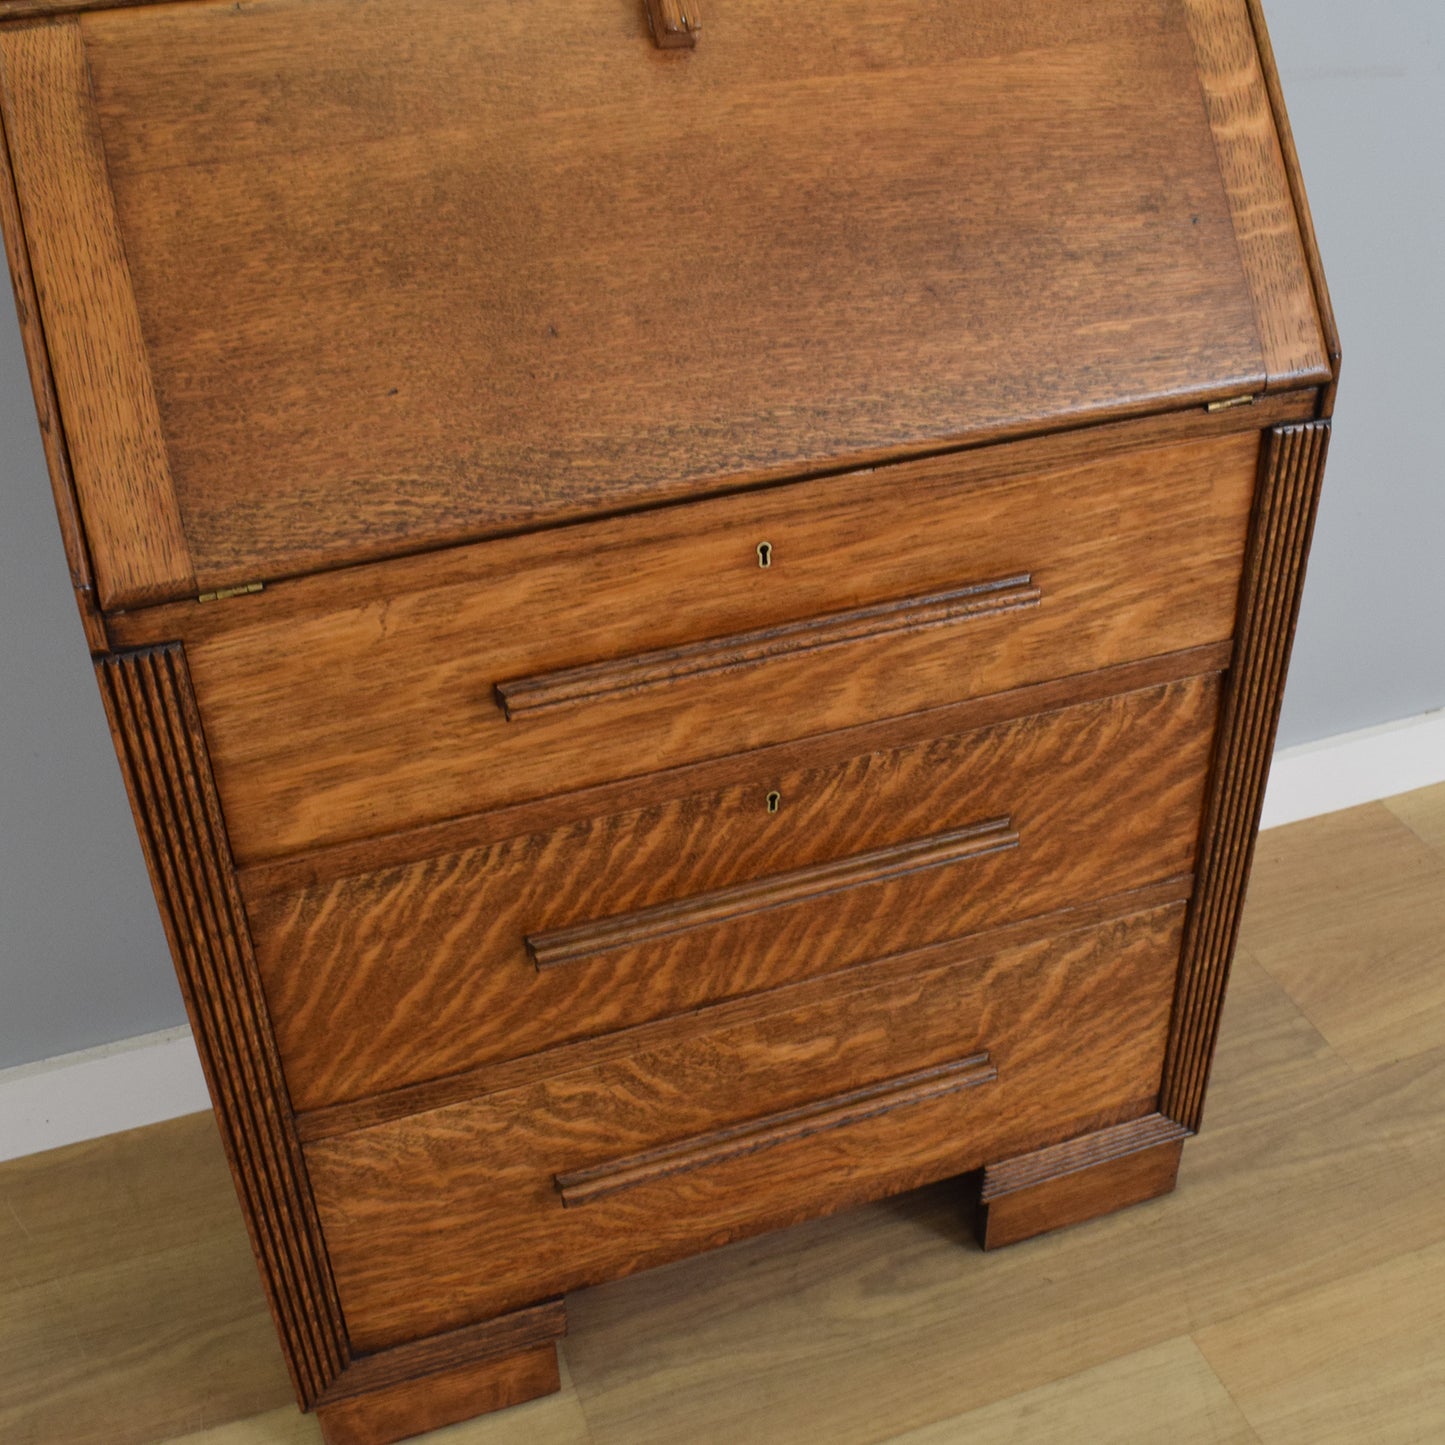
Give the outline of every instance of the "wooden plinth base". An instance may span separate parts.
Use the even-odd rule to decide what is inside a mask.
[[[984,1172],[979,1223],[981,1243],[986,1250],[999,1248],[1169,1193],[1175,1185],[1183,1144],[1190,1131],[1164,1116],[1153,1115],[990,1166]]]
[[[565,1307],[560,1300],[448,1334],[356,1360],[315,1405],[315,1413],[326,1445],[386,1445],[555,1392],[561,1387],[555,1340],[565,1333]]]

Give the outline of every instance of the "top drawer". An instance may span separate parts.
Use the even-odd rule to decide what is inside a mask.
[[[1329,379],[1330,369],[1244,0],[1013,0],[842,0],[788,7],[769,0],[715,0],[696,51],[658,51],[641,0],[198,1],[115,7],[0,28],[0,95],[38,300],[103,607],[126,607],[371,560],[817,470]]]
[[[1257,433],[1117,456],[1031,476],[980,476],[980,463],[946,459],[719,500],[310,579],[219,607],[186,644],[234,851],[242,864],[403,829],[1230,638],[1257,463]]]

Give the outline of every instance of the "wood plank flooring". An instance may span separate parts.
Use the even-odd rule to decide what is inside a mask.
[[[1261,839],[1204,1133],[1186,1147],[1178,1192],[1168,1199],[985,1257],[970,1244],[957,1185],[940,1186],[574,1296],[560,1395],[428,1437],[442,1445],[1047,1445],[1395,1445],[1445,1441],[1445,786],[1273,831]],[[0,1166],[0,1440],[7,1445],[317,1445],[316,1425],[295,1411],[209,1114]]]

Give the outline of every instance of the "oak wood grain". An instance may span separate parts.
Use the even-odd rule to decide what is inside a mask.
[[[777,1012],[736,1029],[694,1033],[672,1045],[305,1146],[343,1303],[362,1349],[513,1308],[536,1286],[564,1290],[952,1173],[1144,1113],[1153,1099],[1163,1055],[1182,918],[1176,907],[1001,951],[984,962],[934,968],[876,990],[837,988],[826,1002]],[[985,1047],[999,1072],[996,1085],[961,1091],[788,1144],[608,1195],[579,1210],[562,1207],[553,1177],[758,1115],[760,1102],[785,1109],[962,1056]]]
[[[180,646],[97,659],[97,676],[163,921],[252,1244],[299,1401],[307,1406],[344,1367],[351,1355],[255,967],[243,908],[207,761],[204,737]]]
[[[86,524],[100,606],[109,607],[170,599],[194,589],[193,569],[172,478],[120,222],[116,215],[79,21],[70,19],[0,29],[0,102],[48,352],[51,358],[71,467]]]
[[[1237,238],[1244,261],[1265,359],[1268,390],[1331,382],[1335,371],[1324,331],[1292,187],[1247,0],[1187,0],[1185,7]]]
[[[290,0],[258,7],[202,3],[80,16],[106,152],[187,533],[203,590],[451,544],[506,530],[980,439],[1163,410],[1262,389],[1267,372],[1182,11],[1156,0],[1069,7],[1032,0],[1001,10],[983,0],[921,0],[907,9],[838,0],[821,13],[732,0],[710,19],[706,44],[685,58],[655,49],[643,5],[537,0],[523,14],[500,0],[428,0],[422,11],[333,0]]]
[[[691,1011],[550,1047],[536,1053],[484,1065],[348,1102],[298,1114],[297,1131],[303,1141],[329,1138],[542,1081],[555,1074],[626,1060],[636,1052],[671,1046],[694,1036],[700,1023],[709,1029],[728,1029],[766,1021],[784,999],[794,1008],[804,1009],[827,1003],[837,987],[883,986],[935,967],[986,961],[1001,950],[1035,943],[1039,938],[1096,927],[1124,916],[1187,902],[1193,886],[1192,875],[1185,875],[909,952],[852,965],[842,981],[832,974],[711,1005],[704,1016]]]
[[[187,648],[236,857],[246,863],[488,809],[1230,638],[1256,474],[1259,434],[1243,433],[992,482],[969,483],[933,462],[895,469],[885,490],[867,473],[481,545],[424,568],[374,569],[362,594],[316,585],[309,605],[263,593],[224,604],[226,629],[189,639]],[[867,639],[730,673],[679,678],[670,685],[508,723],[491,698],[494,681],[830,614],[834,611],[1029,571],[1047,600],[1038,607],[977,618],[957,627]],[[756,543],[773,542],[773,566],[757,567]]]
[[[726,786],[656,805],[635,797],[625,809],[559,829],[247,901],[258,959],[293,1101],[303,1111],[359,1098],[735,997],[1179,876],[1192,870],[1218,703],[1218,681],[1204,677],[957,735],[858,753],[838,763],[758,776],[743,758]],[[934,835],[942,822],[960,825],[1009,814],[1022,846],[985,851],[955,865],[905,873],[764,912],[742,912],[683,932],[613,939],[611,951],[539,971],[526,950],[526,937],[592,922],[599,914],[658,907],[792,869],[821,866]],[[765,810],[769,788],[785,800],[777,814]]]

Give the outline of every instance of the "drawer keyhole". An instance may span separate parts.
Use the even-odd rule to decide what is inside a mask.
[[[780,792],[775,790],[768,793],[766,799],[766,805],[768,814],[773,815],[777,814],[781,808],[782,796]]]
[[[772,564],[773,547],[771,543],[764,541],[757,545],[758,566],[763,569],[769,569]]]

